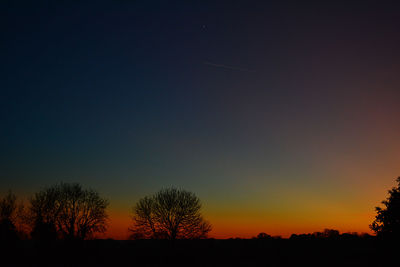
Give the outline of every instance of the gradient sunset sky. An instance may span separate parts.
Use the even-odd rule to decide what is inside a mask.
[[[77,182],[94,189],[110,200],[110,227],[105,236],[122,239],[127,237],[131,208],[139,198],[170,185],[192,191],[202,200],[204,217],[213,225],[212,238],[251,237],[261,232],[285,236],[333,228],[345,232],[367,232],[375,214],[374,209],[385,197],[400,172],[400,8],[378,1],[364,1],[350,4],[338,1],[323,1],[319,4],[281,1],[117,1],[8,1],[0,3],[0,195],[10,189],[26,200],[34,192],[59,182]]]

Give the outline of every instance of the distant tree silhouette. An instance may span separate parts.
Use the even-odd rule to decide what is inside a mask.
[[[36,193],[30,200],[30,206],[28,210],[30,216],[29,216],[32,226],[31,238],[39,240],[52,240],[57,238],[57,226],[59,218],[59,214],[61,213],[61,202],[60,191],[58,186],[53,186]]]
[[[338,230],[332,229],[324,229],[324,231],[322,232],[314,232],[312,235],[313,237],[318,238],[338,238],[340,236],[340,232]]]
[[[91,237],[95,232],[103,232],[106,230],[108,217],[106,211],[109,202],[100,196],[96,191],[89,189],[83,189],[80,184],[70,184],[63,183],[47,188],[35,194],[30,200],[29,212],[32,225],[32,230],[31,237],[37,239],[54,239],[58,237],[68,239],[86,239]]]
[[[272,237],[272,236],[267,234],[263,232],[262,232],[257,235],[257,239],[271,239]]]
[[[374,221],[369,227],[379,236],[400,238],[400,176],[395,181],[399,184],[388,191],[389,195],[386,200],[380,202],[385,206],[384,208],[376,207],[377,214]]]
[[[17,204],[17,198],[10,190],[5,197],[0,199],[0,241],[7,241],[14,240],[18,239],[18,231],[16,227],[17,222],[20,216],[24,206]]]
[[[325,238],[338,238],[340,236],[340,232],[338,230],[332,229],[324,229],[323,233],[322,231],[322,236]]]
[[[131,238],[162,239],[189,239],[206,238],[209,231],[211,231],[211,226],[208,222],[204,220],[201,214],[201,204],[199,199],[194,193],[174,188],[169,188],[161,190],[155,194],[140,199],[133,209],[133,226],[129,229],[132,234]]]

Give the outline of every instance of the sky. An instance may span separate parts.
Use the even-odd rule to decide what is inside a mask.
[[[374,208],[382,201],[400,173],[400,75],[400,10],[398,6],[380,1],[367,1],[351,4],[338,1],[315,3],[275,1],[17,1],[5,0],[0,5],[0,195],[10,189],[26,200],[40,189],[61,182],[77,182],[94,189],[109,200],[110,225],[106,237],[121,239],[127,238],[132,206],[142,197],[171,186],[194,192],[202,200],[204,217],[214,226],[210,236],[218,238],[255,236],[260,232],[284,236],[333,228],[345,232],[367,232],[375,214]]]

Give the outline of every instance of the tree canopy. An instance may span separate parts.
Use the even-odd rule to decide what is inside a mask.
[[[21,215],[23,208],[22,203],[20,206],[17,202],[17,198],[10,190],[6,196],[0,199],[0,240],[6,241],[18,239],[18,231],[16,226]]]
[[[389,190],[388,193],[389,195],[386,200],[382,201],[383,207],[376,207],[377,214],[373,222],[370,227],[378,236],[393,237],[400,238],[400,176],[396,180],[398,185]]]
[[[109,204],[108,200],[101,197],[98,192],[90,189],[83,189],[80,184],[73,184],[61,183],[61,184],[50,187],[36,193],[30,200],[29,210],[31,222],[33,226],[32,237],[40,239],[54,238],[59,237],[67,239],[83,239],[90,238],[95,232],[105,232],[107,227],[107,222],[108,216],[105,210]]]
[[[143,238],[162,239],[189,239],[206,238],[211,229],[210,223],[204,220],[201,214],[201,204],[199,199],[194,193],[174,188],[161,189],[160,191],[153,195],[144,197],[140,199],[133,209],[133,226],[129,229],[132,233],[132,238],[139,239]]]

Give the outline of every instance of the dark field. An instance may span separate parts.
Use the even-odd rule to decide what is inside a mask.
[[[0,266],[399,266],[390,263],[398,257],[398,251],[387,242],[371,237],[367,238],[339,239],[334,240],[328,239],[274,239],[262,240],[258,239],[200,240],[180,240],[172,242],[165,240],[142,240],[132,241],[96,240],[70,243],[66,242],[58,242],[49,244],[39,243],[32,241],[24,241],[3,247]]]

